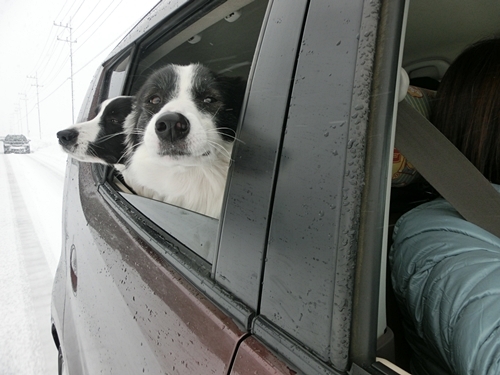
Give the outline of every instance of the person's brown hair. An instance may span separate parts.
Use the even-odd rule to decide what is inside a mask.
[[[461,53],[450,66],[443,78],[438,89],[431,119],[434,124],[479,170],[485,177],[493,183],[500,184],[500,39],[491,39],[476,43]]]

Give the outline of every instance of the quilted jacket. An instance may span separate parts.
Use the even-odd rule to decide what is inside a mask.
[[[449,203],[440,198],[418,207],[402,216],[396,225],[393,237],[394,241],[390,253],[391,275],[394,290],[404,317],[405,335],[413,349],[412,374],[423,375],[454,374],[500,375],[500,239],[475,225],[465,221]],[[500,193],[500,186],[495,187]]]

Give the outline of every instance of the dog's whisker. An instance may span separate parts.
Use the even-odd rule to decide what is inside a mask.
[[[141,129],[135,129],[127,133],[130,135],[141,135],[145,133],[145,131]]]
[[[214,114],[211,119],[213,120],[216,116],[221,108],[223,107],[221,106],[219,106]]]
[[[118,136],[124,135],[127,133],[123,132],[116,132],[118,133],[111,134],[98,138],[94,141],[95,143],[99,142],[103,142]]]
[[[91,147],[87,147],[87,153],[89,156],[99,158],[97,152]]]
[[[128,158],[127,152],[124,152],[117,161],[116,165],[117,164],[125,164],[125,163]]]
[[[222,130],[230,131],[231,133],[236,134],[236,130],[233,129],[228,127],[219,127],[215,128],[207,129],[206,131],[210,133],[221,133]]]
[[[235,136],[221,132],[220,130],[230,130],[234,133],[236,134],[236,131],[232,130],[234,129],[226,128],[219,128],[217,129],[211,129],[207,130],[207,133],[211,134],[215,134],[232,139],[234,141],[240,142],[240,143],[244,144],[246,143]]]
[[[130,148],[132,150],[137,148],[143,144],[145,142],[141,141],[140,142],[136,142],[138,143],[132,145]]]
[[[229,159],[231,159],[231,153],[225,147],[218,143],[214,141],[209,140],[208,142],[211,146]]]

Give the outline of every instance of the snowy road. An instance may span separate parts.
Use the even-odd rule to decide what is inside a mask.
[[[28,155],[0,154],[0,252],[2,261],[0,263],[0,281],[2,286],[0,294],[0,314],[2,321],[0,325],[0,375],[57,374],[57,353],[51,337],[50,326],[50,297],[53,277],[56,269],[61,247],[61,218],[64,174],[67,156],[55,145],[34,145],[33,153]]]

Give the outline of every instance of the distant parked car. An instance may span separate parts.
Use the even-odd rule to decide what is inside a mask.
[[[4,154],[13,153],[30,153],[30,147],[29,140],[23,135],[7,135],[3,141],[4,145]]]

